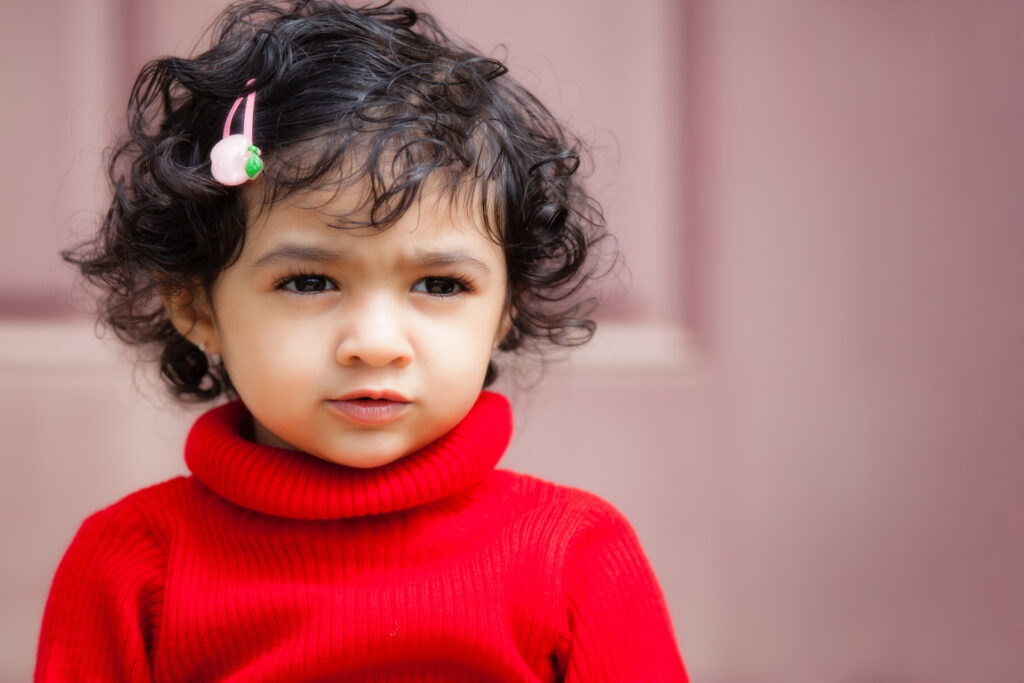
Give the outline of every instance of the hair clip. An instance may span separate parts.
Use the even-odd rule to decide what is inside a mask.
[[[211,163],[211,172],[215,180],[225,185],[235,186],[257,177],[263,168],[260,149],[253,144],[252,133],[255,92],[251,92],[244,98],[246,102],[244,116],[243,133],[231,135],[231,126],[233,118],[244,97],[237,98],[227,116],[222,139],[215,144],[210,153]],[[251,85],[255,79],[250,79],[245,86]]]

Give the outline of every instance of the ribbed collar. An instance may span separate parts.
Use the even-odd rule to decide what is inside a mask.
[[[335,519],[386,513],[428,503],[469,487],[494,468],[507,447],[512,431],[511,409],[505,397],[485,390],[467,416],[448,433],[418,451],[379,468],[363,469],[334,464],[301,452],[257,444],[240,436],[251,418],[240,400],[214,408],[200,416],[192,427],[185,445],[185,462],[196,478],[218,495],[238,505],[267,514],[297,519]]]

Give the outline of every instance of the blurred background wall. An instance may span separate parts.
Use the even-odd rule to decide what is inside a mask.
[[[713,683],[816,681],[1024,681],[1024,259],[1024,4],[1010,0],[643,0],[629,4],[610,0],[427,0],[445,26],[509,61],[513,72],[592,143],[596,171],[592,179],[631,271],[607,286],[603,333],[574,360],[551,367],[535,389],[505,383],[517,409],[517,435],[503,465],[598,492],[630,517],[662,582],[692,678]],[[119,128],[130,83],[147,58],[190,51],[221,3],[200,0],[53,0],[47,3],[6,3],[0,34],[3,235],[0,257],[0,428],[9,442],[0,466],[0,682],[28,679],[48,580],[82,517],[137,488],[183,472],[180,444],[196,411],[172,406],[114,344],[95,341],[84,293],[56,252],[92,229],[106,189],[97,174],[103,147]]]

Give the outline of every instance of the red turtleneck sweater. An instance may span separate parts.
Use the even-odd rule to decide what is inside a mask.
[[[629,523],[613,508],[593,495],[494,468],[511,438],[511,415],[505,398],[485,391],[468,416],[452,431],[424,449],[384,467],[368,470],[343,467],[297,452],[258,445],[243,438],[251,419],[239,401],[216,408],[197,419],[185,446],[186,461],[193,474],[140,491],[85,520],[57,571],[43,622],[36,672],[36,681],[686,681],[662,594]]]

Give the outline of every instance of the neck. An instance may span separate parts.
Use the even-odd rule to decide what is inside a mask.
[[[185,444],[185,458],[190,471],[210,490],[233,503],[266,514],[299,519],[336,519],[387,513],[429,503],[470,487],[494,467],[508,446],[512,430],[511,411],[506,398],[485,390],[465,418],[452,430],[427,446],[379,468],[361,469],[331,463],[305,453],[255,443],[242,435],[251,435],[252,417],[240,400],[211,409],[196,421]]]

